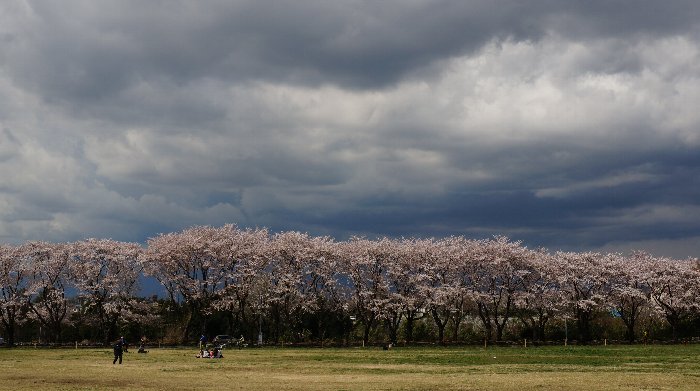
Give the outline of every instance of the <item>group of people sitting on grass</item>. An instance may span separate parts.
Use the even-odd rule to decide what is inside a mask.
[[[204,348],[200,350],[199,354],[196,355],[196,358],[223,358],[223,355],[220,349],[216,347],[215,347],[211,350]]]

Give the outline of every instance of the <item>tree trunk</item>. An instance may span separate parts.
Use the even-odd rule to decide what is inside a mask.
[[[674,342],[678,342],[679,338],[678,337],[677,327],[680,320],[680,316],[675,312],[674,312],[666,314],[666,318],[671,327],[672,331],[672,338]]]
[[[441,318],[436,309],[431,309],[431,313],[435,323],[438,328],[438,343],[441,345],[445,345],[444,336],[444,331],[446,326],[449,319],[448,315],[447,317],[446,315],[444,322]]]
[[[15,343],[15,332],[14,327],[10,327],[5,329],[7,338],[6,343],[8,347],[13,347]]]
[[[191,329],[192,320],[193,316],[193,310],[189,307],[191,306],[185,306],[185,317],[184,322],[185,326],[183,332],[180,336],[180,343],[183,344],[186,342]]]
[[[406,343],[409,344],[413,342],[413,332],[415,319],[414,316],[414,311],[409,311],[407,316],[406,319],[406,336],[405,334]]]
[[[590,324],[591,312],[578,309],[577,312],[577,328],[579,341],[584,344],[589,342],[590,338]]]
[[[397,344],[398,329],[402,318],[402,313],[394,313],[390,318],[385,320],[387,329],[389,335],[390,341],[393,345]]]
[[[459,338],[459,330],[462,320],[462,316],[460,315],[454,315],[456,316],[452,317],[454,325],[453,334],[453,341],[457,341]]]
[[[369,341],[369,336],[372,328],[373,328],[376,317],[373,313],[371,316],[362,316],[360,317],[363,324],[363,342],[365,346],[368,345]]]
[[[505,323],[503,324],[496,322],[496,341],[502,341],[503,339],[503,334],[505,326]]]
[[[368,345],[369,341],[369,336],[371,328],[371,324],[369,323],[365,324],[364,323],[363,338],[363,345]]]
[[[491,321],[490,314],[487,306],[482,303],[478,303],[477,307],[479,316],[484,326],[485,333],[485,337],[488,341],[492,341],[493,337],[493,327]]]
[[[627,314],[621,311],[621,318],[626,327],[626,331],[625,336],[629,343],[634,343],[636,339],[635,327],[636,325],[636,317],[634,313]]]
[[[6,342],[5,342],[8,347],[14,347],[15,330],[15,326],[14,316],[9,315],[7,321],[3,320],[3,328],[5,331]]]
[[[498,310],[494,311],[494,322],[496,325],[497,333],[496,337],[498,342],[503,340],[503,334],[506,325],[509,319],[510,315],[511,302],[512,300],[510,296],[508,296],[504,313],[503,313],[501,322],[498,321]]]
[[[536,331],[536,335],[533,335],[533,340],[545,340],[545,331],[546,325],[549,319],[549,317],[544,310],[538,310],[538,315]],[[535,331],[532,332],[535,334]]]

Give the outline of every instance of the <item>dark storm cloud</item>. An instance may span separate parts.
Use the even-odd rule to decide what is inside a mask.
[[[585,1],[581,0],[564,3],[552,4],[556,21],[552,21],[552,26],[563,34],[576,38],[585,38],[605,36],[650,35],[668,35],[694,33],[698,31],[697,21],[700,14],[697,3],[691,0],[673,0],[665,2],[660,2],[651,0],[641,1],[607,1],[603,0]]]
[[[143,80],[168,80],[179,83],[201,78],[216,78],[226,80],[276,80],[294,83],[335,83],[347,86],[365,87],[382,86],[396,81],[415,68],[426,66],[434,60],[470,52],[497,36],[517,35],[517,39],[534,38],[542,33],[536,7],[530,10],[519,2],[507,2],[495,8],[488,2],[321,2],[320,1],[172,3],[167,6],[156,2],[106,2],[83,3],[81,7],[67,8],[64,3],[32,3],[23,22],[29,24],[32,34],[22,35],[9,34],[8,45],[12,54],[7,60],[19,70],[20,81],[42,90],[55,100],[74,99],[83,102],[102,99]]]
[[[698,10],[693,2],[546,1],[532,2],[510,1],[456,1],[399,2],[242,1],[238,2],[174,2],[166,5],[158,2],[80,2],[71,7],[65,3],[31,2],[21,21],[32,33],[6,32],[6,61],[17,70],[19,80],[41,90],[47,97],[60,101],[68,99],[84,103],[104,99],[142,81],[186,83],[192,79],[213,78],[228,80],[275,80],[293,83],[334,83],[349,87],[371,88],[386,86],[437,60],[468,54],[494,39],[536,40],[551,31],[577,39],[590,39],[603,36],[658,35],[697,32]]]
[[[181,1],[165,2],[118,1],[6,2],[0,5],[0,155],[0,236],[11,242],[29,239],[68,240],[89,236],[141,241],[149,236],[198,224],[218,225],[230,222],[279,230],[296,229],[344,238],[354,235],[424,236],[505,234],[530,244],[577,250],[590,248],[629,249],[637,245],[696,256],[700,234],[700,117],[694,103],[700,100],[700,6],[694,1],[339,1]]]

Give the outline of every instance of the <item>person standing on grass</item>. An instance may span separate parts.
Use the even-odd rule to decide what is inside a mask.
[[[202,350],[206,345],[207,341],[207,337],[203,334],[202,334],[199,340],[199,349]]]
[[[123,336],[121,336],[120,339],[122,345],[123,351],[124,352],[129,352],[128,349],[128,344]]]
[[[123,340],[121,337],[115,344],[113,348],[114,350],[114,357],[113,364],[115,364],[118,360],[120,365],[121,363],[122,365],[123,347]]]

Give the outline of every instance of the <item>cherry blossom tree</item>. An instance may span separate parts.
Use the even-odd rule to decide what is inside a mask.
[[[272,258],[268,272],[270,276],[270,303],[277,336],[281,336],[289,329],[299,328],[304,315],[321,312],[334,305],[337,291],[335,262],[333,248],[333,241],[327,237],[313,237],[308,234],[292,231],[276,234],[271,240]]]
[[[556,314],[564,310],[555,272],[555,262],[550,255],[543,248],[530,253],[531,256],[529,260],[530,266],[527,273],[523,274],[523,291],[518,296],[515,301],[517,316],[526,328],[532,331],[532,337],[534,341],[544,340],[546,325]]]
[[[16,247],[8,245],[0,245],[0,321],[6,337],[6,342],[8,346],[14,346],[15,342],[15,332],[17,327],[26,321],[27,302],[24,292],[27,287],[29,276],[29,271],[18,252]]]
[[[312,241],[312,253],[306,255],[307,261],[303,271],[302,286],[302,292],[304,292],[304,312],[311,315],[314,319],[322,342],[329,330],[327,328],[332,323],[338,323],[338,317],[343,315],[343,306],[348,296],[348,290],[340,282],[341,275],[340,264],[337,249],[337,243],[329,237],[314,237]]]
[[[525,291],[524,279],[531,271],[530,260],[531,252],[521,245],[521,242],[511,242],[508,238],[500,236],[493,239],[482,241],[479,249],[474,254],[475,259],[472,263],[471,279],[473,287],[473,297],[477,307],[477,313],[484,326],[487,339],[498,341],[502,340],[505,327],[512,315],[517,296]]]
[[[644,252],[634,252],[628,258],[618,254],[609,254],[606,267],[609,273],[609,279],[610,289],[607,297],[610,307],[619,315],[626,327],[626,338],[632,344],[636,339],[636,328],[640,316],[649,303],[649,287],[644,280],[644,271],[648,270],[652,257]]]
[[[103,338],[103,342],[108,343],[115,339],[119,321],[129,320],[139,313],[143,313],[139,302],[135,299],[138,289],[138,277],[142,270],[138,257],[142,250],[138,244],[101,239],[90,239],[73,243],[70,247],[70,273],[78,292],[78,296],[85,311],[95,316],[97,325]]]
[[[22,260],[27,265],[29,272],[29,282],[25,291],[29,312],[29,317],[39,322],[47,331],[49,340],[53,342],[59,341],[63,325],[67,322],[68,305],[66,290],[69,286],[69,245],[61,243],[57,244],[42,242],[27,242],[18,248],[18,253]]]
[[[482,251],[483,241],[468,239],[462,236],[457,236],[444,239],[441,241],[446,248],[445,260],[454,268],[456,283],[453,293],[453,303],[451,312],[451,319],[454,325],[453,332],[453,339],[457,340],[460,326],[465,317],[469,315],[475,315],[477,312],[477,306],[474,297],[475,285],[474,287],[473,273],[475,269],[474,262],[478,260],[478,255]]]
[[[579,342],[588,342],[591,337],[591,323],[596,311],[604,306],[607,298],[606,289],[610,280],[605,257],[599,253],[589,252],[580,253],[568,252],[557,252],[554,256],[553,261],[557,268],[558,285],[563,298],[568,302],[575,316]]]
[[[392,245],[391,240],[384,238],[377,241],[373,241],[363,238],[354,237],[340,246],[339,258],[343,264],[351,284],[350,309],[356,316],[363,326],[363,341],[366,345],[369,341],[369,335],[381,318],[383,309],[382,304],[386,303],[389,291],[389,287],[383,275],[390,255]]]
[[[269,232],[265,229],[247,229],[245,230],[229,230],[231,241],[229,260],[225,267],[225,274],[224,285],[212,303],[213,308],[230,314],[230,327],[233,331],[237,326],[242,333],[249,337],[253,336],[253,330],[261,330],[261,317],[269,308],[269,276],[266,271],[270,262],[272,250],[269,241]]]
[[[452,316],[460,310],[464,290],[460,287],[455,265],[466,260],[453,257],[456,253],[448,251],[456,249],[450,246],[456,243],[430,239],[417,241],[416,255],[426,270],[426,283],[421,285],[422,295],[426,298],[425,305],[431,316],[438,330],[437,342],[441,344],[445,344],[445,329]]]
[[[678,326],[683,319],[693,313],[697,313],[700,308],[700,273],[695,267],[697,261],[692,259],[684,260],[676,260],[660,257],[647,257],[646,263],[649,267],[645,269],[644,278],[646,283],[649,287],[649,295],[655,310],[664,317],[671,327],[673,339],[678,340]]]
[[[385,274],[389,291],[386,303],[382,305],[386,325],[391,343],[396,344],[398,339],[398,331],[403,318],[405,325],[405,339],[409,344],[413,339],[413,331],[415,322],[423,317],[426,303],[425,288],[429,278],[427,272],[429,268],[424,261],[424,256],[427,251],[424,246],[433,240],[403,239],[392,243]]]
[[[196,322],[200,322],[202,332],[206,331],[207,316],[213,308],[212,302],[223,287],[232,264],[237,261],[233,252],[235,232],[239,229],[231,224],[218,228],[199,226],[190,228],[178,233],[163,234],[148,240],[148,246],[141,259],[145,271],[160,281],[166,289],[174,303],[184,300],[185,322],[182,338],[187,338]]]

